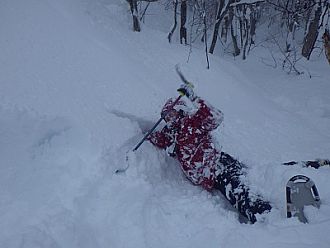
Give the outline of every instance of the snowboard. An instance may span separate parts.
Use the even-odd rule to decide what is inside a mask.
[[[297,217],[299,221],[305,223],[309,223],[304,213],[304,207],[309,205],[319,208],[320,206],[320,199],[318,191],[315,184],[309,177],[302,175],[297,175],[291,178],[290,178],[286,186],[286,195],[287,217],[289,218],[293,217]]]

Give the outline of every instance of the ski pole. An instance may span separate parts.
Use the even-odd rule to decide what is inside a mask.
[[[160,117],[158,121],[155,124],[148,132],[138,144],[134,147],[132,151],[135,152],[144,142],[148,137],[156,128],[164,118],[165,117],[167,113],[165,113],[165,115]],[[126,157],[127,165],[126,167],[121,169],[117,169],[115,172],[116,174],[125,172],[129,167],[128,158],[128,153],[129,151],[126,152]],[[179,95],[175,101],[173,103],[171,107],[172,108],[176,105],[183,95]]]
[[[160,123],[164,118],[164,116],[162,116],[156,123],[143,138],[134,148],[132,151],[136,151],[144,142],[147,138],[155,129]],[[178,74],[180,78],[184,83],[193,87],[193,84],[188,81],[184,76],[180,70],[178,63],[175,67],[176,71]],[[172,108],[174,107],[181,98],[183,96],[181,93],[173,103],[171,107]],[[167,112],[165,115],[166,116]]]
[[[135,152],[144,142],[148,137],[156,128],[164,118],[167,114],[166,112],[165,115],[160,118],[155,124],[148,132],[138,144],[134,147],[132,151]],[[179,66],[178,63],[175,67],[176,71],[183,83],[193,88],[194,86],[192,83],[187,80],[181,71]],[[128,159],[128,155],[129,151],[126,152],[126,157],[127,165],[125,168],[119,169],[116,170],[115,173],[121,173],[126,171],[129,167]],[[173,103],[171,107],[172,108],[176,105],[183,95],[181,92],[180,94],[177,98]]]
[[[134,148],[132,151],[136,151],[148,137],[156,128],[164,118],[164,116],[163,116],[161,117],[160,117],[158,121],[156,123],[148,132],[143,138]],[[180,95],[173,103],[171,107],[172,108],[176,105],[179,100],[181,99],[182,95]],[[167,112],[165,115],[166,116]]]
[[[147,138],[155,129],[160,123],[163,119],[163,117],[161,117],[156,123],[148,132],[143,138],[134,148],[132,151],[134,152],[135,151],[142,145]]]

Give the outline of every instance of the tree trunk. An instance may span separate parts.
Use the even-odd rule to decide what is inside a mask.
[[[306,37],[305,35],[304,44],[302,50],[302,56],[303,56],[309,60],[319,33],[319,24],[322,12],[322,5],[321,7],[320,3],[315,11],[315,15],[314,18],[310,23],[308,30]]]
[[[139,21],[138,17],[137,0],[127,0],[130,6],[131,14],[132,12],[133,22],[133,31],[140,32],[141,30]]]
[[[203,15],[204,32],[204,36],[205,50],[206,57],[207,63],[207,69],[211,68],[210,67],[209,59],[208,55],[207,38],[207,26],[205,8],[205,1],[203,1],[203,12],[202,17]]]
[[[322,37],[324,45],[325,53],[327,59],[330,65],[330,33],[328,29],[326,29],[325,32]]]
[[[224,16],[223,14],[222,16],[222,11],[224,7],[225,1],[226,0],[220,0],[218,4],[218,9],[216,19],[213,35],[212,41],[211,44],[209,51],[209,53],[213,54],[217,40],[219,31],[219,28],[222,20]]]
[[[185,26],[187,17],[187,4],[186,0],[182,0],[181,3],[181,18],[180,35],[180,43],[182,44],[184,39],[184,44],[187,45],[187,30]]]
[[[255,44],[254,37],[255,39],[256,31],[256,26],[257,22],[254,12],[255,10],[253,9],[251,14],[250,17],[250,26],[251,24],[250,31],[250,47],[251,45],[251,44]]]
[[[238,20],[239,25],[240,43],[240,48],[243,48],[244,40],[245,34],[246,36],[245,23],[245,16],[244,16],[246,11],[246,7],[244,6],[238,6],[240,7],[236,7],[236,11],[239,13],[235,15]]]
[[[177,12],[178,0],[174,0],[174,23],[172,28],[169,34],[168,33],[168,38],[170,44],[171,42],[171,40],[174,32],[177,26]]]
[[[224,18],[224,22],[222,26],[221,37],[222,40],[225,44],[227,41],[227,40],[229,25],[228,16],[225,16]]]
[[[237,37],[236,37],[234,28],[233,23],[234,11],[232,7],[229,10],[229,20],[231,27],[231,35],[234,49],[233,53],[233,57],[234,55],[235,57],[239,55],[240,54],[240,50],[238,46]]]
[[[245,42],[243,47],[242,58],[244,61],[246,58],[246,52],[250,39],[250,33],[251,29],[249,21],[252,19],[250,18],[251,19],[247,19],[245,15],[246,15],[246,10],[245,8],[243,16],[245,24]],[[254,15],[253,14],[251,11],[250,16]]]

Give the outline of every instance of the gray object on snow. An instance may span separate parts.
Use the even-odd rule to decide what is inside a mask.
[[[320,198],[316,187],[313,181],[309,177],[302,175],[296,175],[289,180],[286,186],[286,191],[287,213],[287,217],[289,218],[293,216],[298,217],[299,221],[304,223],[308,223],[308,221],[304,214],[304,206],[308,206],[311,205],[318,208],[320,207]]]

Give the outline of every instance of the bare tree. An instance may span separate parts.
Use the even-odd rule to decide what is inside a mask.
[[[314,48],[315,44],[316,41],[319,34],[319,24],[321,19],[322,11],[322,7],[321,2],[319,2],[316,7],[314,11],[314,16],[309,25],[307,34],[306,35],[304,40],[304,44],[302,50],[302,55],[308,59],[309,59]]]
[[[320,35],[321,27],[325,25],[325,21],[323,17],[329,12],[329,0],[266,0],[267,4],[273,7],[274,12],[280,13],[281,23],[286,24],[282,26],[283,30],[286,34],[286,52],[294,52],[298,49],[297,44],[302,44],[302,47],[298,47],[301,49],[301,55],[306,58],[309,59],[316,45],[316,41]],[[296,41],[295,37],[297,33],[304,36],[304,39],[300,41]]]
[[[181,0],[180,3],[180,43],[183,44],[187,45],[187,30],[186,26],[187,18],[187,0]],[[172,28],[168,35],[168,39],[170,43],[173,35],[177,26],[177,12],[179,1],[177,0],[173,0],[174,12],[174,23]]]
[[[222,21],[225,16],[228,12],[231,4],[234,3],[235,0],[219,0],[218,4],[217,13],[217,14],[214,27],[213,35],[211,45],[209,51],[209,53],[213,54],[217,41],[219,33],[219,29]]]
[[[324,45],[325,53],[327,59],[330,65],[330,33],[328,29],[326,29],[322,37]]]
[[[139,32],[141,31],[140,24],[138,16],[137,1],[138,0],[127,0],[130,6],[130,8],[133,20],[133,31]]]
[[[181,15],[180,32],[180,43],[182,44],[184,39],[184,44],[188,45],[187,44],[187,30],[185,26],[186,25],[187,17],[187,0],[181,0]]]
[[[168,35],[168,39],[169,43],[171,43],[172,37],[174,33],[177,26],[177,14],[178,0],[173,0],[174,10],[174,23],[172,28],[171,29],[171,30]]]
[[[144,16],[150,3],[158,1],[170,5],[173,12],[174,23],[167,37],[170,43],[172,42],[174,33],[179,25],[179,38],[181,44],[189,45],[192,50],[192,44],[198,42],[205,47],[208,66],[209,68],[209,62],[208,53],[214,54],[217,43],[223,45],[219,48],[226,52],[228,49],[233,56],[240,56],[243,60],[247,59],[249,52],[258,44],[267,42],[272,49],[271,54],[282,54],[281,60],[283,61],[282,66],[284,70],[289,72],[293,71],[299,74],[296,64],[303,56],[309,59],[315,47],[319,47],[322,35],[328,27],[330,16],[330,0],[126,0],[129,4],[133,19],[133,31],[141,32],[140,17]],[[138,6],[142,2],[149,2],[143,12],[139,17]],[[323,40],[325,45],[329,43],[327,35],[323,35]],[[266,32],[260,32],[261,28],[268,28],[269,32],[268,37]],[[180,20],[177,19],[180,14]]]
[[[228,43],[228,31],[230,31],[230,41],[233,46],[233,50],[232,55],[237,56],[243,52],[242,58],[246,60],[246,55],[254,41],[256,33],[257,23],[257,7],[265,1],[252,1],[230,0],[219,0],[218,4],[216,20],[215,19],[213,34],[209,52],[213,54],[217,42],[221,25],[222,25],[221,35],[220,37],[224,43]]]
[[[141,30],[141,27],[139,19],[138,4],[138,2],[140,2],[144,1],[149,3],[152,2],[156,2],[159,0],[125,0],[129,3],[131,14],[132,14],[133,22],[133,31],[138,32],[142,31]]]

